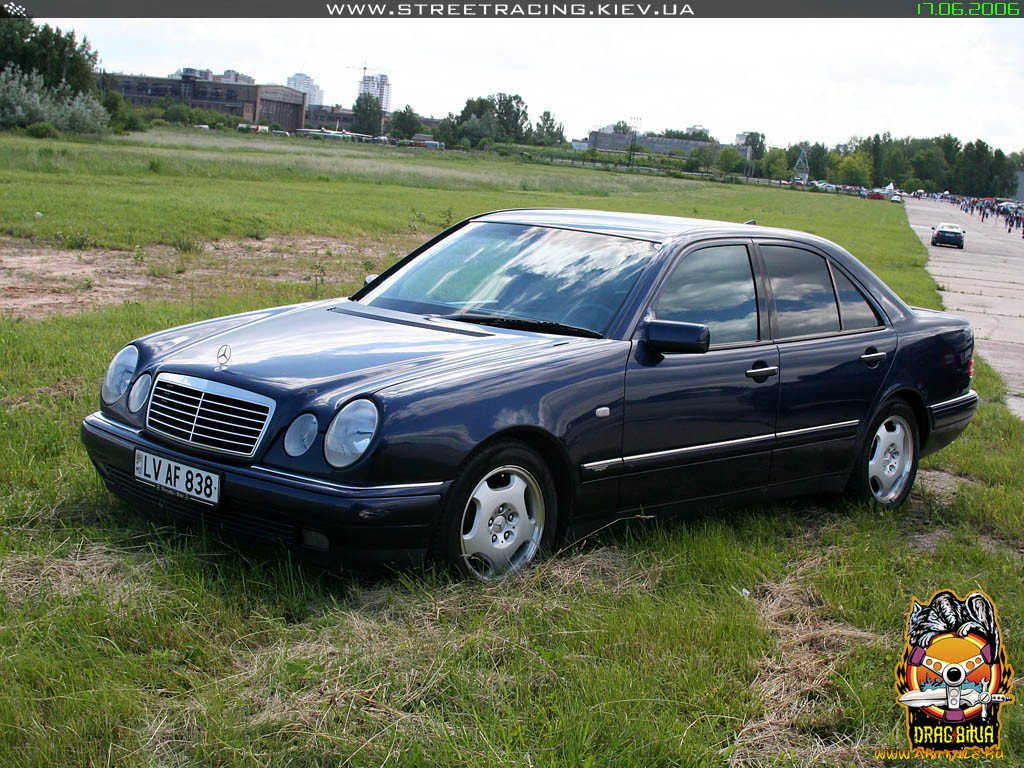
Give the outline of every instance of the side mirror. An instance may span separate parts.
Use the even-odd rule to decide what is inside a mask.
[[[707,352],[710,344],[710,332],[707,325],[693,323],[659,320],[652,320],[646,325],[644,337],[648,347],[653,351],[662,354],[702,354]]]
[[[380,276],[377,274],[367,274],[364,281],[364,286],[370,284]]]

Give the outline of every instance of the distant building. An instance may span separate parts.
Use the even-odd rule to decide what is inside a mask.
[[[323,104],[323,92],[321,88],[317,86],[313,78],[303,73],[297,73],[287,79],[287,86],[303,92],[307,95],[307,106],[315,106]]]
[[[589,149],[590,145],[589,141],[585,140],[573,140],[571,143],[571,148],[576,151],[585,151]]]
[[[305,118],[307,127],[316,128],[322,127],[337,131],[344,130],[351,130],[354,119],[354,114],[353,110],[336,106],[332,107],[309,104],[306,109]]]
[[[185,77],[197,80],[216,82],[227,82],[249,84],[254,84],[256,80],[252,77],[233,70],[229,69],[220,75],[214,75],[210,69],[201,69],[188,67],[184,67],[169,75],[167,79],[175,79],[179,80]]]
[[[145,108],[166,97],[183,103],[191,108],[208,109],[236,116],[240,122],[279,123],[284,130],[291,131],[304,127],[306,95],[294,89],[276,85],[258,85],[242,82],[225,82],[195,77],[192,72],[205,74],[209,72],[183,68],[177,76],[165,78],[118,74],[107,75],[116,81],[118,90],[127,103]]]
[[[708,129],[701,125],[695,125],[687,127],[686,132],[690,134],[704,133],[705,134],[710,135]]]
[[[230,82],[248,84],[255,84],[255,79],[251,76],[240,73],[234,70],[228,69],[221,75],[215,75],[210,78],[213,82]]]
[[[712,142],[665,138],[646,135],[642,137],[642,145],[648,152],[656,154],[667,154],[688,155],[691,151],[704,147],[719,146]],[[595,131],[590,134],[589,141],[589,146],[599,150],[622,151],[628,151],[632,143],[632,136],[628,134],[618,134]],[[735,149],[744,157],[749,158],[750,148],[736,144]]]
[[[364,75],[360,83],[357,96],[365,93],[369,93],[376,97],[384,113],[389,115],[390,111],[391,85],[387,76],[383,74],[376,75]]]

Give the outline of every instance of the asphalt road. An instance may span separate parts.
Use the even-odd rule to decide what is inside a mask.
[[[938,284],[943,302],[947,310],[970,320],[975,330],[977,351],[1003,378],[1007,386],[1009,407],[1018,417],[1024,419],[1024,240],[1019,229],[1008,233],[1000,218],[992,217],[982,222],[979,214],[962,213],[957,206],[949,203],[908,198],[905,204],[909,223],[928,249],[929,259],[926,267]],[[930,245],[931,228],[943,222],[958,224],[966,230],[964,249]]]

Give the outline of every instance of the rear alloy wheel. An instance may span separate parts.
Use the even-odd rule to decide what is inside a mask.
[[[855,495],[885,508],[893,508],[902,504],[909,495],[917,472],[919,441],[916,419],[912,409],[903,401],[895,400],[883,405],[870,427],[850,484]]]
[[[542,461],[530,448],[518,442],[503,442],[484,449],[471,459],[455,483],[442,526],[443,546],[448,560],[460,573],[484,581],[500,580],[524,569],[553,538],[557,520],[557,499],[551,475]]]

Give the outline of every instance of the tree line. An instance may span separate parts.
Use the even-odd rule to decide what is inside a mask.
[[[867,137],[853,137],[844,145],[829,148],[821,143],[800,142],[785,149],[777,148],[765,151],[763,144],[753,150],[755,175],[765,178],[781,179],[790,178],[801,152],[806,151],[810,177],[838,184],[868,187],[880,187],[891,183],[898,188],[931,192],[953,191],[959,194],[980,197],[1014,195],[1017,188],[1016,168],[1024,166],[1024,151],[1007,154],[1000,149],[994,149],[981,139],[965,143],[950,134],[929,138],[893,138],[888,132]]]

